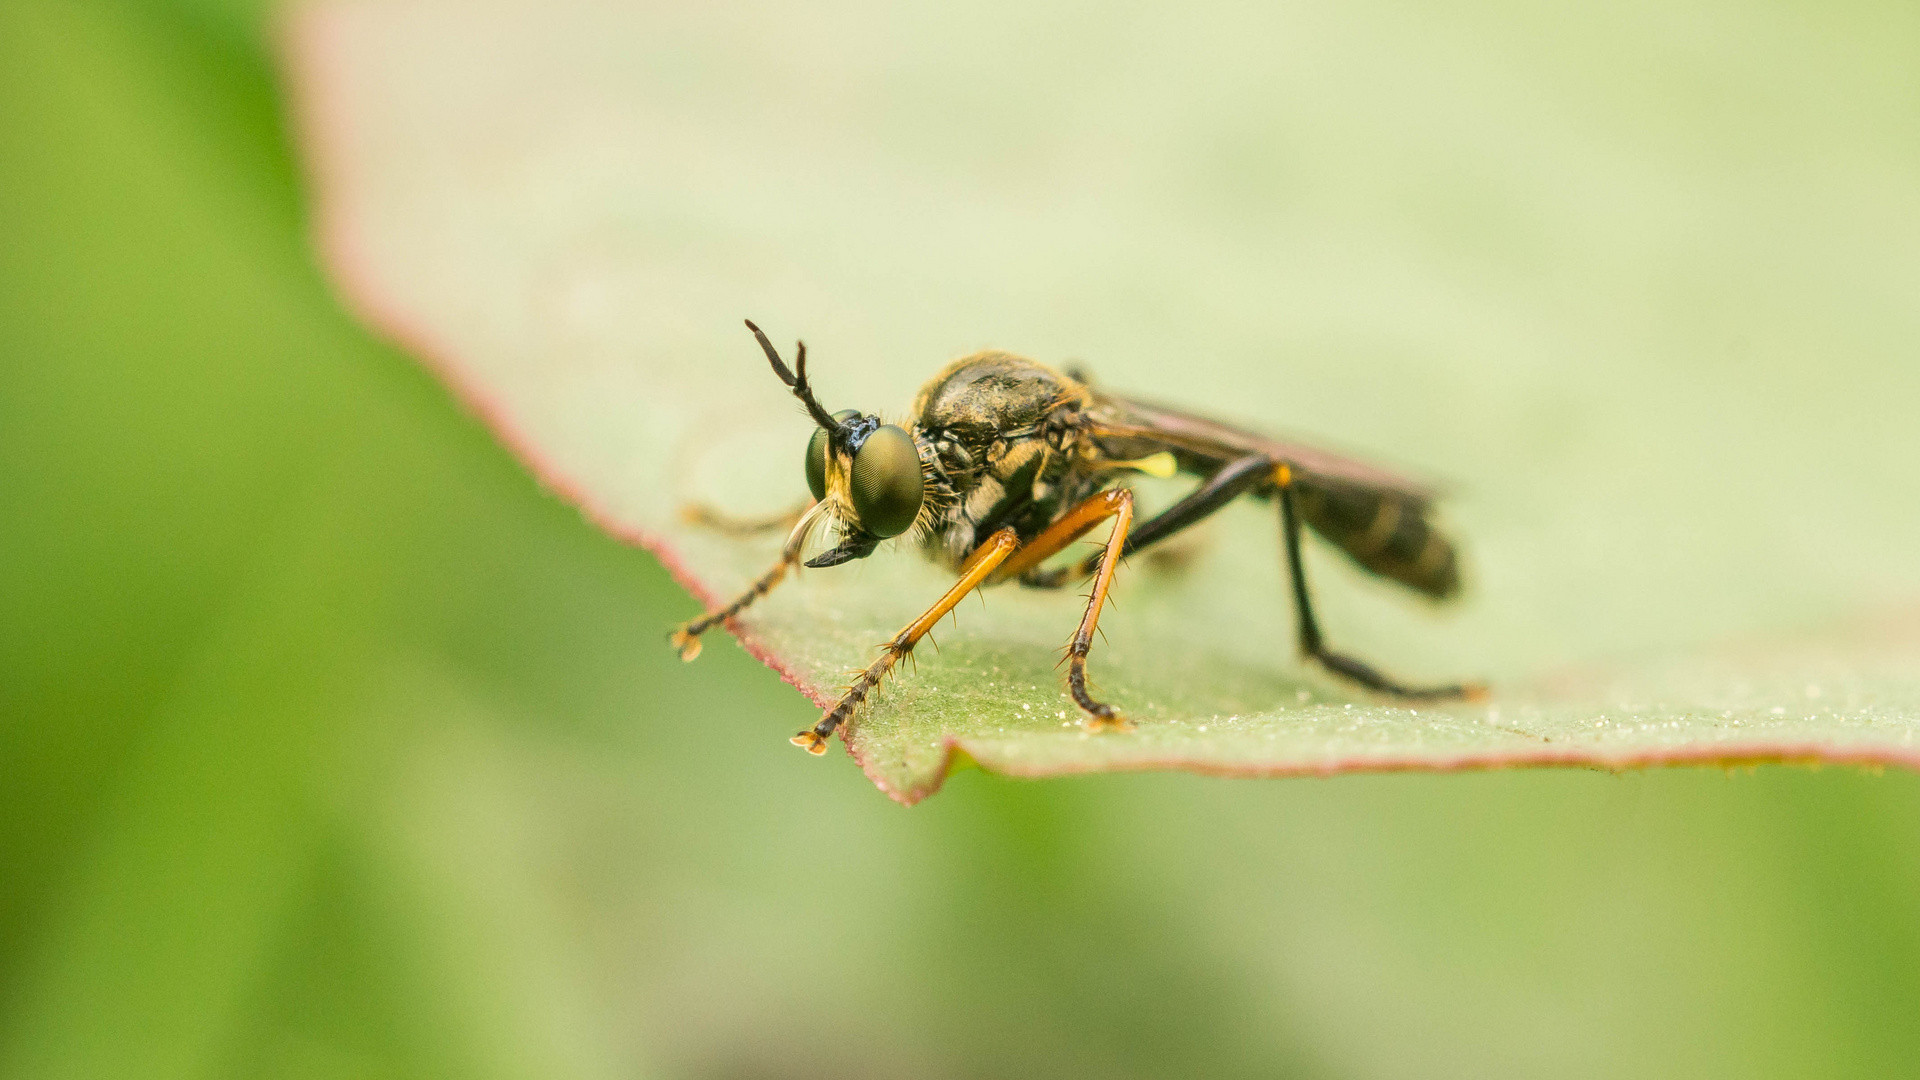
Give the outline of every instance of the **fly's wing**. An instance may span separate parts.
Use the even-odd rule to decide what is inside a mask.
[[[1305,445],[1276,439],[1176,409],[1095,391],[1089,417],[1092,433],[1106,452],[1120,459],[1140,458],[1162,450],[1172,451],[1182,471],[1206,477],[1231,461],[1257,454],[1288,465],[1295,475],[1295,502],[1305,523],[1365,569],[1438,599],[1452,596],[1460,587],[1455,546],[1430,520],[1435,491],[1429,486],[1374,466]]]

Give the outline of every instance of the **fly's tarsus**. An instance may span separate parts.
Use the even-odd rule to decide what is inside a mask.
[[[1072,654],[1068,677],[1068,682],[1070,693],[1077,706],[1088,715],[1082,721],[1082,727],[1089,732],[1131,732],[1135,725],[1111,706],[1091,697],[1086,684],[1085,653],[1076,651]]]
[[[716,626],[727,622],[777,585],[790,569],[791,562],[783,556],[782,561],[756,581],[743,593],[724,607],[683,624],[669,635],[669,643],[675,648],[683,662],[691,662],[699,656],[701,651],[700,636]]]
[[[669,642],[676,651],[683,662],[691,662],[698,658],[702,650],[702,644],[698,632],[691,629],[692,624],[686,624],[669,634]]]
[[[715,626],[727,623],[779,584],[795,567],[812,532],[827,513],[827,503],[815,501],[797,511],[782,515],[775,524],[789,526],[789,533],[778,562],[750,585],[743,593],[723,607],[684,624],[669,635],[669,640],[684,662],[691,662],[701,653],[700,636]]]
[[[1407,686],[1385,675],[1370,665],[1351,657],[1320,648],[1307,654],[1331,673],[1382,695],[1412,701],[1433,701],[1459,699],[1472,701],[1485,699],[1486,688],[1473,684],[1454,684],[1424,687]]]

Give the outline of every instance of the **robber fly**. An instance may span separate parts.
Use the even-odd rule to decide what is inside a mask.
[[[1432,491],[1387,472],[1314,449],[1275,440],[1187,413],[1094,389],[1083,380],[1013,354],[988,350],[954,361],[921,388],[902,427],[854,410],[828,412],[808,382],[804,342],[790,370],[764,333],[747,321],[774,372],[805,407],[816,426],[807,446],[804,471],[814,500],[792,527],[778,563],[731,603],[679,627],[670,638],[686,660],[698,655],[700,634],[735,617],[793,571],[817,526],[837,524],[837,545],[803,564],[820,569],[867,557],[883,539],[907,535],[931,558],[952,567],[959,579],[931,608],[892,638],[815,725],[791,740],[817,755],[897,663],[973,589],[1012,580],[1033,588],[1054,588],[1092,578],[1086,606],[1067,648],[1067,688],[1089,730],[1127,730],[1127,720],[1087,690],[1086,662],[1100,614],[1122,558],[1169,538],[1241,497],[1277,504],[1301,651],[1328,671],[1375,692],[1404,699],[1477,698],[1485,693],[1478,685],[1408,686],[1351,657],[1328,650],[1312,611],[1299,548],[1303,522],[1365,569],[1439,600],[1458,592],[1455,547],[1430,521]],[[1133,492],[1119,483],[1131,473],[1197,476],[1198,487],[1166,510],[1135,524]],[[1055,568],[1043,564],[1109,517],[1115,524],[1098,554]]]

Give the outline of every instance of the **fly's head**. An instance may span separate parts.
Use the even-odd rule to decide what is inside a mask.
[[[805,475],[818,506],[803,521],[802,528],[810,528],[823,512],[839,522],[839,544],[805,563],[810,567],[828,567],[870,555],[880,541],[910,531],[923,516],[930,480],[930,452],[923,453],[921,441],[904,428],[882,422],[879,417],[849,409],[830,414],[815,398],[806,376],[805,344],[797,347],[795,370],[789,370],[763,332],[747,321],[777,375],[804,404],[817,426],[806,448]]]

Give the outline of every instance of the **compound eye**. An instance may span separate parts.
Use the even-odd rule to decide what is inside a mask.
[[[805,469],[808,486],[815,500],[825,499],[826,489],[826,453],[829,435],[825,429],[816,427],[809,442],[806,452]]]
[[[851,476],[850,492],[854,509],[865,531],[882,538],[896,536],[911,527],[918,515],[924,493],[919,455],[911,436],[897,425],[883,425],[870,434],[855,456]]]
[[[807,447],[805,463],[806,476],[810,491],[817,501],[826,497],[826,458],[830,435],[825,429],[816,427]],[[843,422],[860,416],[856,410],[843,410],[835,415],[835,419]]]

